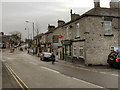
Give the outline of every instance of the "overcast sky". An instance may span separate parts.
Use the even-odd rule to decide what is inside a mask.
[[[14,31],[18,31],[22,33],[23,38],[27,38],[28,33],[27,30],[25,32],[25,28],[29,28],[31,36],[32,34],[32,23],[27,24],[25,21],[28,20],[31,22],[37,23],[39,26],[39,31],[42,33],[47,31],[47,28],[48,24],[54,25],[57,26],[57,20],[60,19],[65,20],[63,21],[68,22],[70,19],[70,9],[73,9],[73,13],[75,13],[80,14],[80,15],[94,7],[93,0],[38,0],[23,0],[25,1],[19,0],[2,0],[2,31],[6,33],[7,35],[10,32]],[[104,7],[109,7],[109,4],[110,0],[101,0],[101,6]],[[0,4],[0,9],[1,7],[1,2]],[[1,21],[0,23],[1,25]]]

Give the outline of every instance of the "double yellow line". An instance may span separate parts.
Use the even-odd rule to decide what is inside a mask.
[[[23,90],[30,90],[28,87],[18,76],[10,67],[7,63],[4,63],[4,64],[13,77],[22,89]]]

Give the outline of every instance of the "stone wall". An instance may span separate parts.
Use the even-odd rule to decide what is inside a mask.
[[[86,18],[86,32],[89,32],[86,35],[86,44],[85,42],[86,48],[86,58],[85,63],[88,64],[98,65],[99,64],[106,65],[107,63],[107,58],[109,53],[111,52],[110,49],[111,46],[117,46],[118,44],[118,28],[117,30],[118,20],[115,18],[113,18],[112,23],[112,30],[113,36],[104,36],[105,32],[104,28],[104,24],[103,21],[104,21],[102,17],[90,17],[90,16]]]

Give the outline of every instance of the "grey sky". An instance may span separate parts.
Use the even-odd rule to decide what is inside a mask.
[[[68,22],[70,19],[70,9],[73,9],[74,14],[75,13],[82,14],[88,10],[92,8],[93,8],[94,4],[93,5],[93,0],[64,0],[66,1],[58,2],[2,2],[2,29],[6,34],[13,31],[17,31],[22,32],[23,36],[23,38],[27,38],[27,31],[25,31],[25,27],[29,27],[30,31],[30,34],[32,34],[32,23],[26,24],[25,21],[28,20],[32,22],[38,23],[39,24],[39,28],[40,32],[46,32],[47,30],[47,25],[50,24],[57,26],[57,20],[60,19],[65,20],[65,22]],[[109,3],[110,0],[105,0],[107,1],[103,3],[103,0],[101,0],[101,6],[108,7]]]

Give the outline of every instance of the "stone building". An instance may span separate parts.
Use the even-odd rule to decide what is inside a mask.
[[[71,21],[68,22],[64,24],[60,27],[55,29],[53,33],[53,35],[61,35],[63,36],[62,41],[63,39],[62,43],[60,42],[59,42],[54,45],[58,46],[62,44],[62,49],[63,59],[68,60],[73,60],[73,58],[77,58],[79,60],[83,59],[84,61],[85,59],[85,64],[90,65],[90,64],[94,65],[103,64],[101,65],[106,65],[107,63],[107,57],[110,52],[110,48],[116,46],[118,46],[118,36],[119,30],[118,25],[118,21],[120,17],[119,11],[119,9],[120,11],[118,2],[114,2],[111,0],[110,4],[110,8],[104,8],[100,7],[100,1],[98,0],[97,1],[95,0],[94,4],[94,8],[92,9],[80,16],[77,14],[72,14],[72,9],[71,12]],[[60,32],[61,30],[62,32],[62,33]],[[98,58],[99,56],[99,60]]]
[[[41,37],[46,37],[47,34],[47,38],[50,35],[49,39],[46,39],[46,41],[50,39],[51,43],[51,47],[54,52],[58,53],[59,59],[62,59],[71,61],[75,59],[79,60],[84,60],[86,65],[100,65],[98,64],[106,65],[107,63],[107,59],[108,55],[111,51],[111,48],[113,48],[116,46],[118,46],[118,39],[120,35],[118,35],[119,33],[120,28],[118,24],[119,24],[120,20],[120,14],[119,1],[115,2],[113,1],[115,0],[111,0],[110,4],[110,8],[104,8],[100,7],[100,0],[94,0],[94,8],[93,8],[87,12],[81,15],[73,13],[71,9],[70,13],[71,15],[71,19],[70,21],[66,23],[62,20],[58,20],[58,25],[56,28],[54,27],[51,32],[52,33],[48,33],[49,31]]]
[[[57,24],[59,25],[53,30],[53,39],[52,37],[53,41],[53,50],[57,55],[58,53],[58,58],[61,59],[63,59],[63,54],[62,41],[65,40],[65,31],[63,26],[65,23],[66,22],[62,20],[58,20]]]
[[[53,31],[55,28],[56,27],[52,25],[48,25],[48,32],[45,33],[45,43],[46,51],[48,52],[52,52],[53,50],[53,45],[52,42],[53,44],[52,39],[53,35]]]

